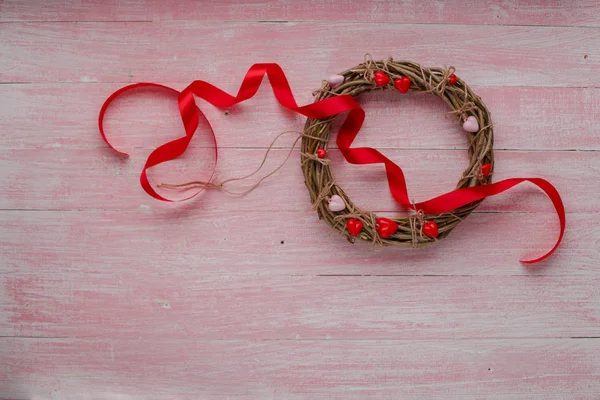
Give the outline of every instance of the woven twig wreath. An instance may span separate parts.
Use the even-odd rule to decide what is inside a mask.
[[[409,91],[430,93],[441,97],[450,107],[450,114],[458,119],[468,138],[468,151],[470,162],[456,186],[457,189],[490,183],[493,166],[493,131],[489,112],[481,100],[466,83],[456,77],[453,68],[427,68],[410,61],[373,61],[367,56],[364,63],[331,77],[314,93],[316,101],[344,94],[355,97],[363,93],[386,89],[405,93]],[[380,218],[370,211],[364,211],[355,206],[335,180],[326,154],[333,118],[307,119],[302,140],[302,169],[313,206],[320,218],[352,242],[355,238],[385,245],[396,245],[423,246],[445,237],[480,204],[480,200],[446,213],[433,215],[425,215],[419,211],[406,218]]]

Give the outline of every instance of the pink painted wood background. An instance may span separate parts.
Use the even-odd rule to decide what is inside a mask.
[[[0,267],[0,399],[339,399],[600,399],[600,180],[600,3],[596,0],[567,1],[497,0],[395,2],[386,0],[205,2],[144,0],[30,1],[0,0]],[[518,263],[520,257],[538,254],[554,241],[558,224],[549,201],[538,191],[527,186],[487,201],[446,240],[423,249],[373,249],[367,244],[350,245],[317,220],[304,188],[297,152],[277,176],[243,199],[208,191],[197,200],[177,205],[160,203],[146,196],[137,183],[140,168],[148,153],[159,144],[182,134],[173,97],[147,91],[124,99],[110,112],[106,127],[113,142],[133,155],[126,161],[115,156],[100,139],[95,126],[98,109],[110,92],[129,82],[154,81],[182,88],[193,79],[206,79],[233,93],[252,62],[278,62],[284,67],[299,103],[307,103],[323,77],[359,63],[367,51],[377,58],[411,59],[431,66],[454,65],[491,108],[496,132],[496,180],[516,176],[539,176],[551,180],[562,193],[567,210],[567,232],[562,246],[548,261],[529,269]],[[454,123],[444,118],[445,106],[434,97],[380,93],[361,98],[368,117],[356,144],[377,147],[405,168],[412,197],[420,201],[452,189],[466,162],[466,142]],[[302,129],[303,119],[278,107],[268,87],[262,87],[255,99],[225,112],[205,105],[222,149],[217,175],[220,180],[252,170],[273,138],[281,131]],[[398,211],[387,189],[382,168],[346,165],[335,148],[330,151],[338,180],[359,205],[391,215]],[[182,159],[151,171],[152,182],[199,178],[210,164],[210,141],[200,134]],[[290,139],[282,139],[267,166],[274,166],[284,158]]]

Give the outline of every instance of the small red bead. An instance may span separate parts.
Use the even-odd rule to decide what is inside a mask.
[[[361,231],[363,227],[363,225],[361,221],[352,218],[347,220],[346,225],[348,232],[353,236],[357,236]]]
[[[423,225],[422,229],[424,234],[430,237],[435,238],[438,236],[438,227],[435,221],[430,221],[423,224]]]
[[[387,238],[393,235],[398,229],[397,223],[387,218],[382,218],[376,219],[376,229],[378,233],[381,238]]]
[[[377,86],[381,86],[379,87],[385,86],[389,83],[390,79],[388,75],[381,71],[376,71],[374,74],[374,80]]]
[[[451,74],[449,77],[449,82],[452,86],[453,85],[457,82],[457,76],[455,74]]]
[[[323,148],[318,148],[316,151],[316,153],[317,157],[323,159],[326,155],[326,150]]]
[[[481,168],[481,171],[484,176],[489,176],[491,172],[491,164],[487,163],[485,164],[483,164]]]
[[[402,77],[394,80],[394,86],[402,93],[407,93],[410,87],[411,82],[409,78],[407,77]]]

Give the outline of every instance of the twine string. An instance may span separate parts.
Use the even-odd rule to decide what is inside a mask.
[[[448,67],[448,69],[445,65],[441,71],[440,80],[438,84],[434,87],[433,87],[432,91],[439,96],[443,96],[447,86],[449,83],[449,79],[451,75],[455,72],[455,67],[452,66]],[[430,80],[433,75],[434,74],[430,74]]]
[[[365,70],[363,74],[364,80],[365,78],[368,82],[372,82],[374,77],[374,69],[376,69],[376,65],[372,57],[369,53],[366,53],[364,57],[364,64]]]
[[[372,246],[375,247],[383,247],[384,243],[383,240],[377,232],[378,225],[376,220],[375,215],[372,211],[367,212],[367,213],[370,225],[373,229],[372,240]]]
[[[388,64],[392,63],[393,62],[393,58],[390,56],[385,60],[383,62],[383,70],[389,75],[393,75],[393,74],[390,70]]]
[[[312,96],[315,97],[319,96],[323,93],[325,93],[327,92],[326,88],[327,89],[328,84],[326,80],[322,80],[322,83],[320,88],[312,92]]]
[[[424,222],[424,215],[423,210],[419,209],[413,214],[408,217],[411,234],[411,241],[412,247],[417,247],[418,243],[419,243],[419,239],[423,240],[424,238],[423,234],[422,229]],[[413,200],[413,206],[415,204]]]
[[[336,184],[332,181],[328,181],[328,183],[327,183],[322,186],[313,203],[313,210],[316,211],[324,200],[328,198],[332,187]]]
[[[468,117],[468,113],[472,111],[477,110],[478,108],[473,102],[469,101],[465,101],[460,107],[454,110],[450,111],[449,110],[446,114],[447,117],[456,117],[460,120],[464,120]]]
[[[219,183],[215,183],[203,181],[192,181],[180,184],[174,184],[164,183],[158,184],[159,188],[185,191],[198,188],[216,189],[232,195],[241,196],[248,194],[257,188],[263,182],[278,172],[287,162],[290,158],[299,141],[302,137],[306,137],[314,139],[322,139],[297,131],[284,131],[277,135],[272,141],[266,151],[259,166],[252,172],[244,176],[231,178],[225,180]],[[247,189],[242,191],[237,191],[229,190],[224,187],[227,183],[245,180],[257,174],[264,166],[272,149],[279,138],[287,134],[294,134],[298,135],[291,146],[284,160],[272,170],[261,178]],[[301,153],[306,158],[305,162],[313,160],[325,165],[329,165],[329,159],[319,159],[315,154]]]
[[[331,161],[327,158],[321,158],[314,154],[305,153],[301,153],[304,158],[305,158],[301,165],[303,165],[311,161],[314,161],[319,163],[323,165],[330,165]]]

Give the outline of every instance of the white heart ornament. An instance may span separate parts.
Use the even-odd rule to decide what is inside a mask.
[[[346,207],[344,200],[338,195],[333,195],[330,199],[328,204],[329,208],[332,212],[336,212],[343,211]]]
[[[463,129],[468,132],[474,133],[479,131],[479,126],[477,120],[474,116],[470,116],[464,121],[463,125]]]
[[[327,83],[334,89],[341,85],[344,81],[345,78],[343,76],[339,75],[332,75],[327,79]]]

